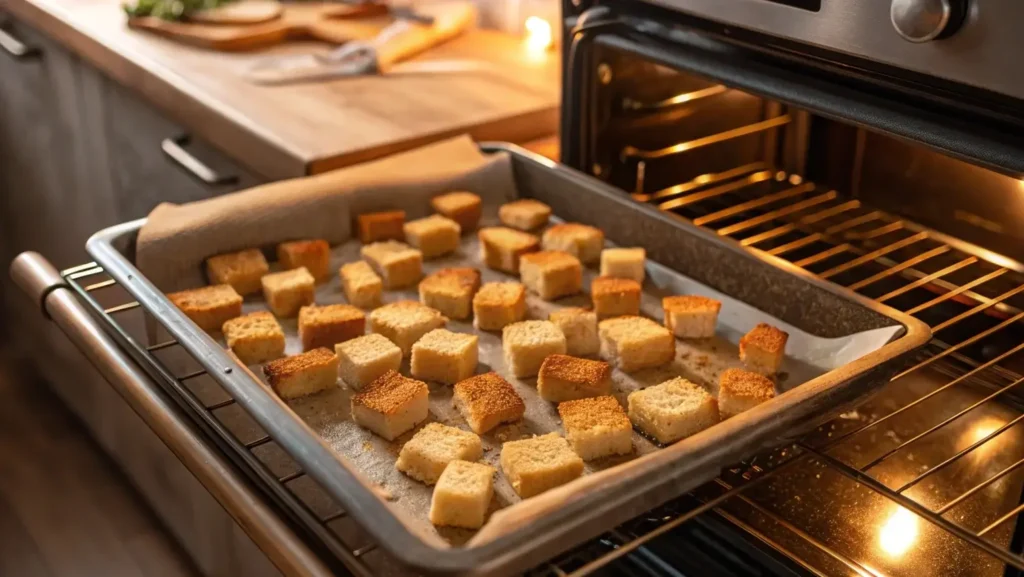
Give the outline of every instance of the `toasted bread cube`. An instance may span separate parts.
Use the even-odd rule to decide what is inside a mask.
[[[367,385],[388,371],[399,371],[402,359],[402,350],[385,337],[378,334],[370,334],[337,344],[335,350],[339,360],[339,373],[343,381],[351,388],[355,390],[360,390]]]
[[[519,282],[491,282],[483,285],[473,298],[473,307],[475,318],[474,323],[477,329],[491,331],[500,330],[510,324],[520,321],[525,317],[526,309],[526,288]]]
[[[483,526],[493,493],[493,482],[494,468],[488,465],[457,460],[448,464],[437,483],[432,496],[429,517],[432,524],[439,526],[451,526],[472,529],[478,529]]]
[[[365,309],[372,309],[381,306],[383,283],[381,279],[365,261],[345,264],[339,269],[339,273],[346,298],[352,305]]]
[[[335,353],[325,347],[272,361],[265,365],[263,370],[269,384],[282,399],[292,399],[320,392],[336,385],[338,374],[338,359]]]
[[[642,289],[640,284],[636,280],[600,276],[594,279],[591,284],[591,297],[595,311],[599,319],[622,316],[635,316],[639,314],[640,309]]]
[[[613,396],[601,396],[563,402],[558,405],[558,413],[563,422],[566,437],[574,452],[586,461],[608,456],[629,454],[633,451],[632,438],[632,424],[618,401]]]
[[[220,284],[168,294],[168,299],[190,319],[203,329],[208,331],[220,330],[226,321],[241,315],[243,299],[230,284]]]
[[[567,253],[558,251],[542,251],[521,256],[520,269],[521,279],[525,286],[539,295],[543,300],[550,301],[562,297],[579,293],[582,289],[582,265],[577,258]]]
[[[524,254],[537,251],[540,244],[538,238],[534,235],[502,227],[490,227],[481,229],[478,233],[481,251],[481,258],[489,268],[514,274],[518,273],[520,257]]]
[[[601,255],[600,272],[601,276],[630,279],[642,284],[645,278],[645,265],[646,253],[644,248],[611,248],[602,250]]]
[[[469,461],[478,461],[483,455],[481,439],[474,433],[438,423],[428,423],[403,445],[396,463],[396,468],[407,475],[428,485],[432,485],[436,483],[449,463],[456,460]]]
[[[227,284],[232,286],[239,295],[246,295],[256,293],[261,290],[260,278],[269,272],[269,266],[262,252],[257,249],[249,249],[238,252],[218,255],[206,259],[206,269],[208,277],[212,285]]]
[[[552,211],[548,205],[533,199],[521,199],[502,205],[499,209],[499,220],[505,225],[519,230],[528,231],[540,228],[547,224]]]
[[[544,232],[542,239],[543,250],[557,250],[567,252],[575,256],[584,264],[590,264],[598,261],[604,244],[604,234],[600,229],[590,226],[577,223],[566,223],[553,226]]]
[[[601,353],[604,358],[614,364],[621,370],[628,373],[662,365],[672,361],[675,355],[675,341],[671,333],[664,327],[649,319],[636,316],[625,316],[599,322],[599,333],[601,341]]]
[[[482,213],[482,200],[478,195],[464,191],[457,191],[434,197],[431,201],[431,205],[434,210],[444,216],[457,222],[463,232],[474,230],[478,226]]]
[[[295,317],[303,306],[310,305],[314,303],[315,280],[305,267],[264,275],[261,280],[265,299],[269,308],[277,317],[288,318]]]
[[[752,408],[775,397],[775,384],[764,375],[730,367],[721,373],[719,381],[718,405],[722,418],[727,418]]]
[[[249,365],[264,363],[284,356],[285,346],[285,337],[284,332],[275,318],[269,311],[259,311],[226,321],[222,328],[228,346],[244,364]]]
[[[409,355],[415,342],[432,330],[443,327],[446,323],[446,319],[440,312],[415,301],[400,301],[382,306],[370,313],[370,322],[371,330],[386,337],[398,346],[402,351],[404,355]]]
[[[546,357],[553,354],[564,354],[566,350],[566,340],[564,334],[550,321],[529,320],[519,322],[506,326],[502,333],[502,341],[505,363],[514,376],[521,378],[536,376]]]
[[[436,329],[427,333],[412,346],[411,373],[416,378],[450,384],[454,384],[473,375],[476,369],[478,357],[478,344],[479,338],[475,335],[451,332],[445,329]]]
[[[566,439],[556,433],[549,433],[544,435],[522,440],[506,442],[502,447],[500,459],[501,467],[513,488],[519,496],[525,499],[569,482],[579,477],[583,473],[584,462],[571,448]]]
[[[428,400],[429,390],[426,384],[421,381],[405,377],[395,371],[388,371],[369,384],[351,397],[352,419],[359,425],[370,430],[385,439],[391,441],[413,428],[428,417],[429,409]]]
[[[322,347],[333,349],[336,344],[362,336],[365,331],[365,316],[361,310],[356,307],[345,304],[334,304],[322,306],[305,306],[300,309],[298,320],[298,329],[304,351]]]
[[[472,312],[473,297],[480,288],[481,278],[480,272],[476,269],[467,267],[442,269],[426,277],[418,286],[421,303],[439,311],[449,318],[461,320],[469,318]]]
[[[453,398],[455,406],[469,424],[472,430],[478,434],[483,434],[503,423],[510,423],[520,420],[525,412],[525,404],[512,385],[495,372],[480,374],[456,383]]]
[[[612,368],[607,362],[583,359],[561,354],[551,354],[543,362],[538,373],[537,390],[541,398],[547,401],[559,403],[572,400],[607,395],[611,392],[612,383],[611,378]]]
[[[628,414],[631,421],[647,434],[663,444],[673,443],[703,430],[719,422],[719,413],[716,401],[705,389],[681,377],[677,377],[663,383],[630,393],[628,397]]]
[[[567,345],[567,353],[574,356],[590,356],[598,354],[600,349],[600,342],[598,332],[598,322],[596,313],[579,307],[568,307],[550,313],[549,320],[557,326],[566,337]]]
[[[718,315],[721,309],[722,303],[714,299],[697,295],[681,295],[663,298],[662,305],[664,312],[664,325],[676,336],[682,338],[709,338],[715,335]]]
[[[461,229],[456,221],[440,215],[433,215],[409,222],[404,225],[404,230],[407,242],[421,251],[424,258],[433,258],[453,252],[458,248],[461,234]]]
[[[292,269],[304,267],[313,275],[317,282],[322,282],[328,279],[330,275],[329,261],[330,257],[330,247],[326,240],[319,239],[299,240],[280,243],[276,250],[278,260],[285,269]]]
[[[748,368],[754,371],[768,375],[777,373],[784,358],[786,345],[789,334],[767,323],[760,323],[740,339],[739,344],[740,358]]]
[[[361,255],[382,279],[385,287],[390,290],[410,286],[418,282],[422,276],[422,265],[423,257],[421,251],[414,249],[403,243],[395,241],[385,241],[363,246],[361,250]]]
[[[404,241],[403,227],[406,215],[404,211],[397,210],[364,214],[357,216],[357,227],[359,239],[363,245],[380,241],[391,240]]]

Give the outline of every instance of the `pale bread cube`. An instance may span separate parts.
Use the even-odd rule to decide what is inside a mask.
[[[263,294],[268,306],[276,316],[284,318],[296,317],[302,307],[313,304],[315,295],[315,280],[305,267],[264,275],[261,280],[263,287]]]
[[[402,351],[404,355],[410,355],[413,344],[430,331],[444,326],[447,319],[439,312],[416,301],[399,301],[394,303],[387,304],[371,312],[369,316],[371,331],[383,335],[397,345]]]
[[[566,437],[574,452],[586,461],[613,455],[624,455],[633,452],[632,435],[632,424],[619,402],[613,396],[601,396],[561,402],[558,406],[558,413],[563,422]]]
[[[404,240],[404,234],[403,227],[406,215],[404,211],[396,210],[371,213],[359,215],[356,221],[358,236],[362,244],[366,244],[388,240],[395,240],[400,241]]]
[[[339,270],[339,274],[346,299],[353,305],[365,309],[372,309],[380,306],[382,301],[383,282],[368,263],[363,260],[343,265]]]
[[[378,334],[370,334],[337,344],[335,350],[339,360],[339,373],[343,381],[351,388],[355,390],[361,389],[388,371],[398,371],[403,357],[401,349],[385,337]]]
[[[263,371],[271,387],[283,399],[291,399],[313,394],[335,386],[338,378],[338,359],[335,353],[325,347],[272,361],[264,366]]]
[[[579,307],[568,307],[550,313],[549,320],[557,326],[565,335],[567,343],[567,353],[574,356],[589,356],[598,355],[600,348],[600,341],[598,331],[598,322],[596,313]]]
[[[396,464],[398,470],[415,479],[428,485],[432,485],[436,483],[449,463],[458,460],[474,462],[482,458],[483,454],[481,439],[474,433],[437,423],[428,423],[415,434],[401,449]]]
[[[507,325],[520,321],[525,317],[526,309],[526,288],[519,282],[490,282],[483,285],[473,298],[474,324],[480,330],[494,331],[503,329]]]
[[[738,414],[754,407],[775,397],[775,385],[771,380],[763,375],[756,373],[730,367],[721,373],[719,381],[718,405],[722,418],[727,418]]]
[[[594,279],[591,284],[591,296],[595,311],[599,319],[621,316],[634,316],[639,314],[641,301],[642,290],[641,286],[637,281],[630,279],[607,277],[602,276]]]
[[[382,278],[384,286],[389,290],[407,287],[416,283],[422,278],[422,265],[423,257],[421,252],[403,243],[391,240],[369,244],[361,248],[361,257],[368,262],[377,274]]]
[[[519,496],[525,499],[567,483],[579,477],[584,470],[584,462],[571,448],[566,439],[556,433],[549,433],[544,435],[522,440],[506,442],[502,447],[500,459],[501,467],[506,477]]]
[[[538,373],[537,388],[539,396],[546,401],[558,403],[571,400],[607,395],[611,392],[612,383],[611,378],[612,368],[607,362],[583,359],[561,354],[551,354],[543,362]]]
[[[550,301],[562,297],[576,294],[582,291],[582,265],[577,258],[567,253],[558,251],[540,251],[523,255],[520,260],[520,273],[522,282],[525,286],[539,295],[543,300]]]
[[[628,373],[663,365],[673,360],[675,353],[675,339],[666,328],[649,319],[636,316],[628,316],[604,320],[599,323],[599,330],[602,356],[621,370]]]
[[[631,279],[642,284],[645,278],[645,265],[646,253],[644,248],[611,248],[602,250],[601,254],[600,271],[600,276]]]
[[[405,377],[394,371],[388,371],[366,386],[362,390],[351,397],[352,418],[355,423],[390,441],[412,429],[428,417],[429,409],[428,400],[429,390],[426,384],[421,381]]]
[[[454,252],[459,246],[461,231],[459,224],[453,220],[441,215],[433,215],[409,222],[404,225],[404,231],[407,242],[421,251],[425,259],[433,258]]]
[[[768,375],[776,374],[784,359],[786,345],[788,340],[788,333],[766,323],[759,323],[739,340],[739,351],[741,359],[750,370]]]
[[[299,240],[280,243],[276,250],[278,260],[285,269],[293,269],[301,267],[305,267],[318,282],[324,282],[330,275],[330,247],[326,240],[319,239]]]
[[[431,201],[431,206],[438,213],[457,222],[463,232],[474,230],[478,226],[482,213],[482,200],[478,195],[464,191],[457,191],[448,193],[435,197]]]
[[[511,423],[521,419],[525,411],[525,404],[512,385],[495,372],[491,372],[474,376],[455,384],[453,398],[455,406],[465,419],[473,431],[482,435],[503,423]]]
[[[479,338],[475,335],[451,332],[445,329],[435,329],[424,335],[412,346],[411,373],[416,378],[440,382],[446,384],[454,384],[473,375],[477,366]]]
[[[481,253],[481,258],[489,268],[513,274],[518,273],[520,259],[523,254],[538,251],[540,244],[539,239],[531,234],[503,227],[490,227],[481,229],[478,233]]]
[[[228,346],[244,364],[249,365],[264,363],[284,356],[285,346],[285,336],[281,327],[273,315],[266,311],[260,311],[234,318],[224,323],[222,329]]]
[[[537,375],[544,360],[547,356],[554,354],[564,354],[566,350],[566,340],[564,335],[551,321],[529,320],[516,323],[504,327],[502,334],[502,344],[506,366],[518,378],[531,377]]]
[[[439,311],[447,317],[452,319],[463,320],[469,318],[472,313],[472,307],[473,297],[480,288],[481,280],[480,272],[476,269],[467,267],[442,269],[428,276],[421,281],[418,288],[420,300],[423,304]]]
[[[539,201],[532,199],[521,199],[502,205],[499,209],[499,220],[506,226],[525,231],[537,229],[546,225],[552,212],[549,206]]]
[[[493,493],[493,477],[495,469],[488,465],[457,460],[448,464],[434,488],[429,515],[431,523],[438,526],[448,526],[477,529],[483,526]]]
[[[322,306],[305,306],[300,309],[298,317],[298,330],[304,351],[322,347],[333,349],[336,344],[362,336],[365,331],[365,315],[359,308],[345,304],[334,304]]]
[[[663,383],[630,393],[628,397],[628,414],[631,421],[645,433],[663,444],[673,443],[697,433],[719,422],[719,413],[716,401],[705,389],[681,377],[677,377]]]
[[[243,295],[258,293],[261,289],[260,278],[269,272],[269,266],[262,252],[257,249],[248,249],[242,251],[214,256],[206,259],[206,267],[207,275],[212,285],[228,284],[232,286],[238,294]]]
[[[604,234],[600,229],[590,226],[577,223],[566,223],[553,226],[544,232],[542,239],[543,250],[555,250],[567,252],[575,256],[584,264],[594,263],[598,261],[604,244]]]
[[[714,299],[697,295],[681,295],[663,298],[662,305],[664,312],[664,325],[676,336],[682,338],[709,338],[715,335],[718,316],[721,309],[722,303]]]
[[[189,318],[201,328],[208,331],[220,330],[226,321],[241,315],[243,299],[230,284],[221,284],[167,294],[167,298]]]

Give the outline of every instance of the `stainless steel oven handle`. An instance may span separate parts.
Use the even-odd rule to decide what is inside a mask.
[[[190,143],[191,137],[187,134],[172,138],[166,138],[161,141],[161,149],[165,155],[200,181],[211,186],[234,184],[239,180],[238,175],[224,175],[220,174],[190,153],[184,147]]]
[[[56,269],[39,253],[27,252],[18,256],[11,265],[10,274],[23,291],[39,304],[44,315],[51,319],[85,355],[118,393],[159,437],[196,478],[212,495],[283,574],[288,576],[325,577],[333,575],[287,525],[283,522],[218,453],[209,447],[196,433],[139,367],[122,352],[66,285]]]
[[[6,22],[0,21],[0,48],[15,60],[26,60],[40,55],[41,51],[38,47],[30,46],[26,44],[14,36],[5,26]]]

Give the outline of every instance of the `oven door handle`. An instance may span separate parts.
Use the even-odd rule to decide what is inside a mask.
[[[220,454],[211,448],[180,414],[171,401],[162,394],[157,386],[117,345],[90,314],[53,266],[38,253],[27,252],[21,254],[11,263],[10,274],[23,291],[35,301],[45,316],[56,324],[120,395],[221,505],[282,573],[289,576],[328,577],[333,574],[326,567]]]

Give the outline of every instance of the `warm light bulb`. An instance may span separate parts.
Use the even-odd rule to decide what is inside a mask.
[[[545,19],[535,16],[529,16],[524,23],[524,27],[526,31],[525,40],[525,45],[530,52],[541,53],[545,52],[552,45],[553,39],[551,25]]]
[[[911,548],[918,536],[918,517],[904,507],[899,507],[884,523],[879,533],[879,545],[883,552],[893,557],[900,557]]]

